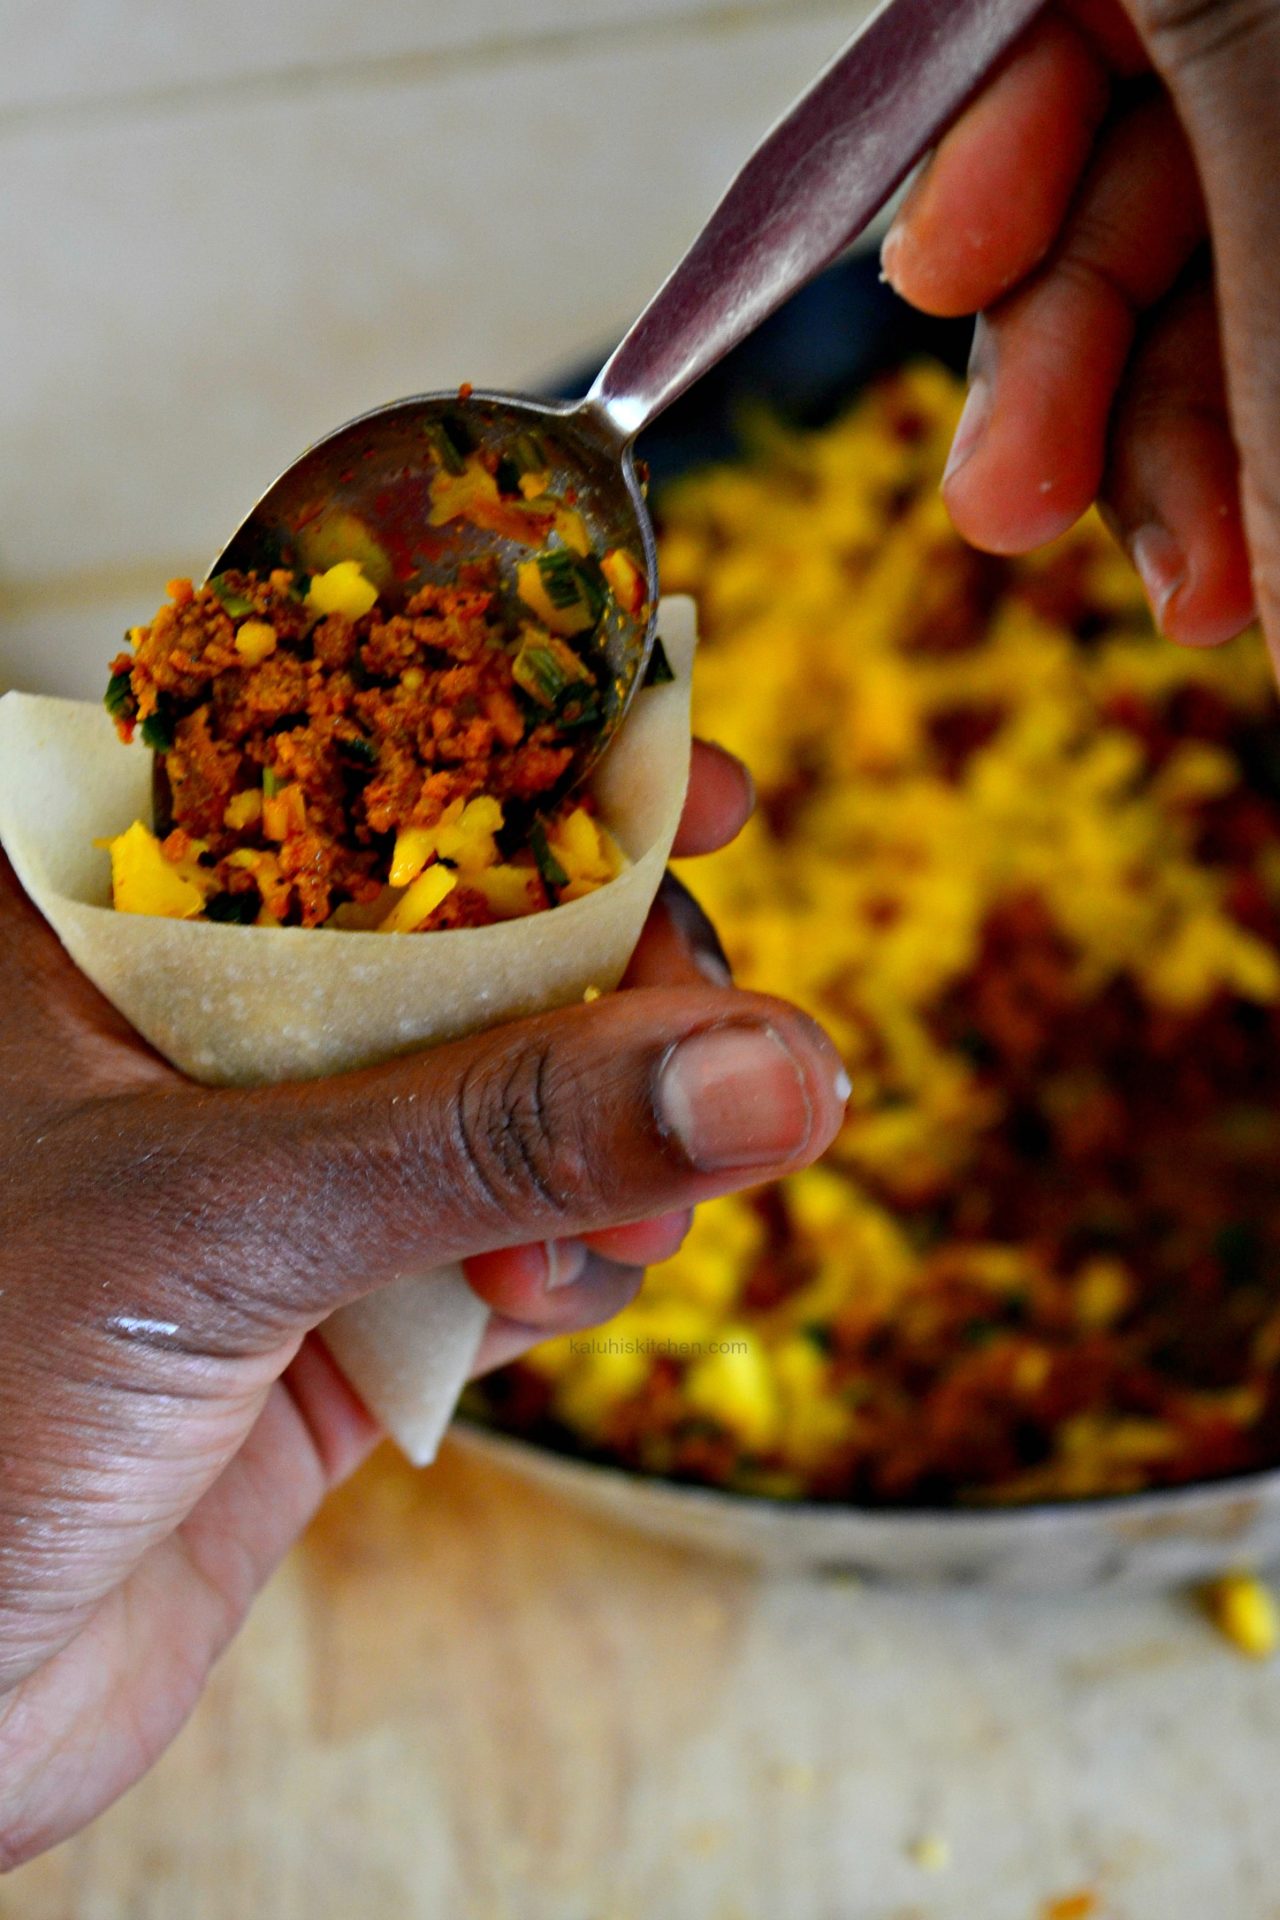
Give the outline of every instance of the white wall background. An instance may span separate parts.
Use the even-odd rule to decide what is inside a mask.
[[[309,440],[364,406],[459,380],[523,386],[613,339],[665,275],[756,138],[853,29],[865,0],[238,0],[4,0],[0,121],[0,683],[95,695],[121,626],[152,611],[171,572],[199,572],[263,485]]]

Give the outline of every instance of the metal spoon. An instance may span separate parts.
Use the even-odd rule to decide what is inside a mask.
[[[701,234],[616,350],[582,402],[550,404],[529,396],[471,390],[410,396],[357,417],[310,446],[264,494],[217,558],[209,573],[293,565],[307,570],[357,558],[391,604],[427,580],[451,578],[462,560],[497,549],[505,562],[528,554],[461,521],[430,525],[430,485],[455,440],[508,456],[522,435],[536,434],[552,475],[547,491],[561,498],[570,490],[597,552],[623,547],[644,564],[648,597],[635,614],[611,604],[597,636],[605,695],[602,726],[585,736],[571,773],[578,782],[605,749],[645,671],[654,640],[658,586],[654,535],[633,453],[635,437],[667,406],[855,238],[1043,4],[1043,0],[887,0],[762,142],[733,183]]]

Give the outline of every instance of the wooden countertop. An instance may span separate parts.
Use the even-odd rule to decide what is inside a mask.
[[[1254,1667],[1218,1640],[1183,1597],[1029,1599],[862,1588],[843,1581],[773,1578],[663,1547],[587,1518],[449,1447],[435,1470],[416,1476],[385,1448],[332,1503],[272,1583],[185,1732],[151,1777],[84,1835],[0,1883],[3,1920],[616,1920],[1040,1920],[1052,1899],[1092,1888],[1099,1920],[1275,1920],[1280,1914],[1280,1666]],[[931,1872],[915,1849],[933,1835],[949,1843],[950,1864]]]

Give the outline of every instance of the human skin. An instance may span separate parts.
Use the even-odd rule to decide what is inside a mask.
[[[82,980],[0,870],[0,1433],[0,1864],[17,1862],[73,1831],[143,1772],[178,1727],[259,1585],[331,1486],[365,1454],[375,1431],[308,1331],[334,1306],[407,1268],[471,1254],[471,1280],[499,1312],[481,1363],[497,1364],[543,1334],[604,1318],[634,1291],[637,1264],[670,1249],[691,1203],[812,1159],[838,1125],[837,1063],[815,1029],[780,1004],[708,984],[715,958],[695,913],[677,897],[658,906],[628,984],[640,990],[317,1087],[234,1094],[194,1089],[150,1053]],[[1140,570],[1161,626],[1183,644],[1217,644],[1259,614],[1274,658],[1280,659],[1280,254],[1275,180],[1280,152],[1280,0],[1067,0],[1051,8],[944,142],[885,246],[888,278],[926,311],[979,314],[971,395],[943,490],[959,530],[978,546],[1012,553],[1054,537],[1098,497]],[[741,820],[747,789],[729,763],[701,758],[682,850],[718,845]],[[669,1081],[679,1040],[693,1039],[691,1088]],[[720,1076],[704,1052],[708,1033],[728,1040]],[[704,1162],[735,1131],[737,1161]],[[581,1277],[549,1291],[549,1270]]]
[[[363,1459],[378,1431],[311,1331],[334,1307],[404,1272],[466,1257],[471,1283],[494,1310],[477,1371],[506,1361],[541,1338],[606,1319],[634,1295],[644,1263],[673,1252],[699,1199],[806,1164],[834,1137],[847,1084],[830,1042],[793,1008],[733,989],[710,927],[682,889],[667,883],[621,993],[355,1074],[251,1092],[196,1087],[153,1053],[74,967],[0,858],[0,1866],[13,1866],[78,1829],[139,1777],[177,1731],[259,1587],[330,1489]],[[706,852],[732,838],[751,810],[750,780],[730,755],[699,745],[677,853]]]
[[[883,267],[894,288],[929,313],[978,315],[969,392],[943,492],[958,530],[975,545],[996,552],[1021,552],[1060,534],[1097,497],[1139,570],[1158,621],[1169,637],[1191,646],[1221,643],[1259,614],[1273,659],[1280,661],[1280,43],[1280,6],[1269,0],[1060,0],[1049,8],[940,145],[886,241]]]

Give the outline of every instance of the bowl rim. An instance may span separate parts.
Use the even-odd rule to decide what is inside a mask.
[[[1110,1517],[1129,1519],[1148,1511],[1165,1514],[1190,1509],[1219,1500],[1264,1498],[1270,1493],[1280,1494],[1280,1463],[1231,1474],[1127,1492],[976,1504],[885,1503],[881,1505],[845,1500],[822,1501],[754,1493],[640,1470],[515,1432],[470,1411],[457,1413],[451,1429],[462,1428],[466,1437],[477,1436],[571,1469],[583,1471],[601,1481],[654,1490],[690,1505],[708,1501],[729,1507],[745,1515],[785,1515],[816,1520],[836,1518],[942,1526],[955,1529],[1056,1521],[1072,1516],[1105,1522]]]

